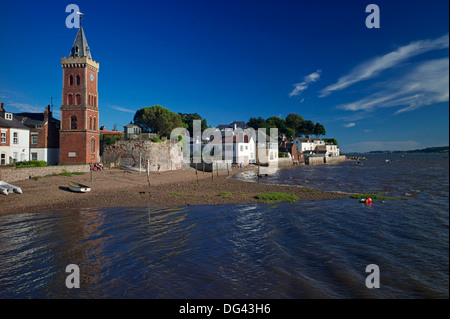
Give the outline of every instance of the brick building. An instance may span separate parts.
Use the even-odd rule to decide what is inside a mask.
[[[97,77],[100,64],[92,59],[89,47],[82,27],[80,26],[68,58],[62,57],[61,62],[63,70],[63,81],[61,115],[60,144],[59,160],[60,164],[77,164],[95,162],[100,162],[99,149],[100,144],[99,133],[98,87]]]
[[[54,165],[58,163],[59,159],[59,139],[60,121],[54,118],[49,105],[47,107],[43,113],[18,113],[14,114],[14,117],[30,129],[30,160],[46,161],[48,165]]]

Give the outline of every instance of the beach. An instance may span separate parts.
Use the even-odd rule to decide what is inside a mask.
[[[20,213],[69,208],[135,207],[145,207],[149,206],[166,207],[172,207],[188,205],[217,205],[233,203],[262,203],[266,201],[255,198],[259,194],[270,192],[281,192],[296,195],[300,200],[309,199],[326,199],[347,197],[348,194],[329,192],[290,185],[283,185],[263,184],[263,176],[260,183],[243,181],[227,178],[231,175],[256,168],[248,168],[240,169],[236,168],[229,172],[214,173],[213,178],[211,173],[196,172],[194,170],[167,171],[159,173],[151,172],[149,176],[150,186],[148,182],[146,173],[132,172],[119,169],[106,169],[100,172],[96,171],[92,172],[92,183],[90,172],[83,175],[42,177],[12,183],[23,189],[23,194],[0,195],[0,214]],[[69,181],[73,181],[90,186],[92,190],[88,193],[80,193],[72,192],[68,187]]]

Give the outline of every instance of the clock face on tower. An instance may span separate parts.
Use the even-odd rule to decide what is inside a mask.
[[[94,76],[92,73],[90,76],[90,80],[93,81],[94,81]]]

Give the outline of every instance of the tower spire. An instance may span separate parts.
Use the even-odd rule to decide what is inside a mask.
[[[89,47],[81,24],[84,14],[80,12],[76,12],[78,13],[80,17],[80,26],[74,42],[70,53],[69,57],[82,57],[86,56],[92,59],[92,56],[91,56]]]

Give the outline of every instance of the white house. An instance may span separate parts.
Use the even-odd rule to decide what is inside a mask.
[[[241,137],[235,135],[233,136],[225,137],[222,142],[223,152],[226,159],[233,158],[233,163],[246,165],[256,162],[256,144],[253,136],[244,135],[240,138]]]
[[[30,147],[30,130],[19,121],[15,119],[13,113],[5,112],[1,104],[0,111],[0,165],[6,165],[12,162],[25,161],[29,161]]]
[[[338,146],[333,144],[328,144],[328,143],[326,144],[327,156],[340,156],[340,150]]]
[[[314,153],[316,152],[316,148],[319,146],[325,145],[324,141],[318,138],[311,138],[308,137],[304,138],[296,138],[294,141],[295,144],[298,152],[307,153]]]

